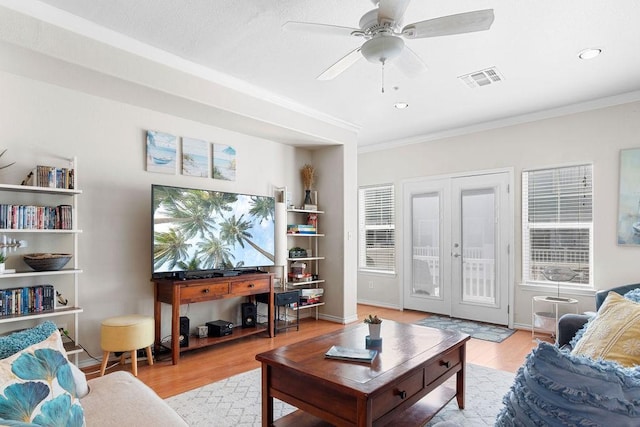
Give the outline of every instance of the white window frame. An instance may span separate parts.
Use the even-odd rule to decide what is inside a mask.
[[[393,183],[371,186],[359,187],[358,218],[359,227],[358,238],[358,265],[359,271],[372,273],[395,274],[396,270],[396,254],[395,211],[395,193]],[[380,267],[372,266],[370,256],[375,246],[381,244],[385,245],[377,249],[383,252]],[[378,242],[371,242],[369,238],[371,231],[382,231],[383,237],[388,231],[390,235]],[[375,223],[367,223],[366,219],[375,216],[382,220]]]
[[[566,290],[592,290],[594,274],[593,239],[594,234],[593,229],[593,164],[576,164],[540,169],[531,169],[522,171],[522,280],[525,284],[535,286],[547,286],[551,285]],[[576,169],[583,168],[586,183],[585,190],[579,195],[587,198],[591,205],[583,208],[589,211],[583,218],[578,217],[575,221],[538,222],[529,222],[529,174],[550,172],[556,174],[564,170]],[[531,247],[530,231],[538,229],[565,229],[583,230],[588,233],[588,261],[583,262],[579,261],[575,262],[580,270],[588,269],[588,280],[578,277],[568,282],[556,282],[545,279],[541,274],[531,276],[532,264],[537,262],[532,259],[530,247]],[[556,195],[559,187],[558,182],[554,180],[553,187],[547,196]],[[570,208],[561,211],[556,209],[557,214],[567,213]],[[566,191],[569,185],[563,186]],[[560,207],[560,203],[556,203],[556,207]],[[554,264],[562,264],[562,262],[554,262]],[[573,184],[579,183],[576,179]],[[542,266],[542,262],[538,262]]]

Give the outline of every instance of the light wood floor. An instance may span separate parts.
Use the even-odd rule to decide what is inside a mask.
[[[261,352],[340,329],[345,326],[336,323],[308,318],[301,321],[300,330],[291,329],[277,334],[276,338],[270,339],[259,336],[253,336],[207,348],[183,353],[177,365],[172,365],[169,353],[159,355],[153,366],[148,366],[146,361],[139,361],[138,366],[138,378],[152,388],[160,397],[166,398],[261,366],[255,359],[255,355]],[[495,343],[471,338],[467,345],[467,362],[510,372],[515,372],[522,364],[525,357],[536,344],[532,339],[530,331],[520,330],[502,343]],[[428,316],[422,312],[407,310],[403,311],[358,305],[358,315],[360,320],[370,313],[374,313],[383,318],[401,322],[412,323]],[[84,369],[89,379],[96,376],[96,368]],[[119,369],[131,370],[130,364],[114,366],[109,372]]]

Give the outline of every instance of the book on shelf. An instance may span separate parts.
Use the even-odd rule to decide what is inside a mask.
[[[346,347],[333,345],[325,354],[325,358],[349,361],[371,363],[377,356],[378,352],[377,350]]]
[[[0,290],[0,316],[27,314],[53,310],[55,307],[54,299],[55,295],[54,286],[48,285],[41,285],[7,289]]]
[[[0,204],[0,229],[64,229],[68,230],[73,229],[72,205],[46,206],[20,205]]]
[[[321,297],[300,297],[299,302],[300,302],[300,306],[305,306],[309,305],[318,304],[322,302],[322,301]]]
[[[290,224],[287,229],[287,233],[290,234],[316,234],[317,230],[315,226],[311,225],[303,224]]]
[[[20,185],[64,189],[74,189],[74,169],[64,168],[58,168],[50,166],[38,165],[27,176]]]

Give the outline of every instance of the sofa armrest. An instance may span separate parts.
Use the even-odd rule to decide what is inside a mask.
[[[162,399],[150,388],[127,371],[117,371],[104,376],[92,379],[88,381],[90,392],[79,401],[84,410],[87,426],[115,427],[141,425],[169,427],[183,426],[188,427],[187,423]]]
[[[572,339],[576,334],[592,316],[584,314],[565,314],[558,320],[558,329],[557,344],[559,348],[569,344]]]

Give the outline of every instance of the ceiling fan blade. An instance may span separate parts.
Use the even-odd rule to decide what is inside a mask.
[[[357,47],[339,60],[327,69],[321,74],[317,78],[317,80],[330,80],[336,77],[358,61],[362,56],[360,52],[361,47]]]
[[[407,25],[402,30],[402,35],[408,39],[435,37],[488,30],[491,26],[494,20],[494,16],[493,9],[486,9],[436,18]]]
[[[405,45],[403,50],[398,57],[394,59],[392,63],[406,76],[410,78],[414,78],[428,71],[426,64],[422,60],[416,53]]]
[[[390,21],[394,23],[401,22],[405,12],[411,0],[379,0],[378,20],[381,24],[385,21]]]
[[[283,30],[304,32],[323,35],[342,36],[351,36],[353,32],[360,32],[360,29],[326,24],[289,21],[282,25]]]

